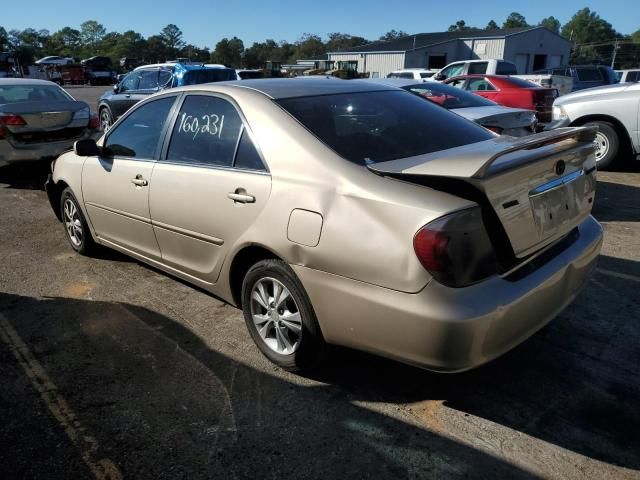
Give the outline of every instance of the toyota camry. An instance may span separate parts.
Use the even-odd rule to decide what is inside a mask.
[[[88,256],[99,246],[113,248],[208,291],[242,309],[249,332],[263,354],[281,367],[295,371],[318,363],[330,344],[349,346],[436,371],[462,371],[492,360],[528,338],[563,310],[577,295],[593,271],[602,242],[602,229],[590,214],[595,194],[594,128],[565,128],[518,138],[495,135],[478,125],[402,89],[360,81],[270,79],[199,85],[174,89],[150,97],[132,108],[98,141],[83,140],[56,160],[46,189],[72,249]]]

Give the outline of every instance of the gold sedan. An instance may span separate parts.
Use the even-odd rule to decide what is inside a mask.
[[[594,130],[583,128],[562,129],[521,138],[499,136],[440,107],[397,88],[356,81],[271,79],[201,85],[176,89],[153,96],[132,108],[97,142],[84,140],[56,160],[47,189],[54,211],[63,224],[72,249],[88,255],[99,245],[113,248],[200,287],[243,309],[247,327],[260,350],[273,362],[291,371],[316,364],[331,343],[365,350],[436,371],[461,371],[498,357],[537,331],[574,299],[593,271],[602,241],[601,227],[590,215],[595,193]]]

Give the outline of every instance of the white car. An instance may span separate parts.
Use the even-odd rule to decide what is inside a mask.
[[[517,75],[517,70],[516,65],[512,62],[500,59],[488,59],[484,60],[471,60],[454,62],[449,64],[434,74],[433,79],[439,81],[452,77],[464,75],[478,74],[487,75]]]
[[[64,65],[76,63],[74,59],[70,57],[52,56],[47,56],[35,61],[35,64],[40,65]]]
[[[619,83],[636,82],[640,81],[640,69],[629,69],[625,70],[616,70],[615,72],[618,79]]]
[[[387,78],[395,78],[406,79],[423,80],[431,79],[431,77],[439,70],[435,69],[411,68],[394,71],[387,75]]]

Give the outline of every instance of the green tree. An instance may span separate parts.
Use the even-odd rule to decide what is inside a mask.
[[[147,46],[145,53],[142,60],[148,63],[160,63],[170,59],[168,58],[174,54],[170,52],[165,43],[164,39],[159,35],[154,35],[147,38],[146,42]]]
[[[81,54],[81,38],[80,31],[69,27],[65,27],[53,33],[50,38],[47,50],[47,53],[51,55],[61,55],[59,56],[78,58]]]
[[[8,49],[9,43],[8,34],[4,27],[0,26],[0,52],[4,51]]]
[[[475,28],[466,25],[466,22],[463,20],[458,20],[454,25],[450,25],[448,29],[449,32],[459,32],[472,30]]]
[[[84,49],[84,54],[88,56],[96,55],[95,51],[97,50],[101,41],[107,33],[105,27],[101,24],[94,20],[90,20],[83,22],[80,26],[80,39]]]
[[[179,49],[181,49],[185,44],[182,31],[174,24],[169,24],[164,27],[159,35],[168,51],[171,56],[175,56]]]
[[[636,30],[631,36],[632,41],[635,43],[640,43],[640,29]]]
[[[594,43],[613,40],[620,36],[615,30],[610,23],[601,18],[595,11],[592,11],[588,8],[583,8],[577,12],[572,17],[562,28],[562,35],[578,44]]]
[[[320,37],[314,34],[305,33],[295,42],[296,48],[296,57],[300,59],[310,58],[318,56],[326,53],[326,47]]]
[[[192,61],[204,63],[210,62],[211,58],[211,52],[208,47],[200,48],[196,46],[191,44],[186,44],[180,51],[178,56],[188,58]]]
[[[408,35],[405,31],[392,29],[380,37],[379,36],[379,41],[391,41]]]
[[[541,26],[545,27],[555,33],[559,34],[560,30],[561,24],[559,20],[552,16],[548,16],[550,17],[545,18],[540,21],[538,25]]]
[[[335,33],[328,33],[328,39],[325,45],[327,52],[345,51],[357,46],[360,46],[369,43],[367,39],[359,36],[354,36],[347,34],[335,32]]]
[[[499,27],[497,23],[492,19],[491,19],[485,28],[485,30],[490,30],[499,29]]]
[[[242,65],[244,50],[244,45],[241,39],[234,36],[232,39],[224,38],[217,43],[215,48],[211,55],[211,62],[214,63],[223,64],[228,66],[239,67]]]
[[[506,19],[501,28],[510,28],[525,27],[529,26],[524,16],[517,12],[512,12]]]

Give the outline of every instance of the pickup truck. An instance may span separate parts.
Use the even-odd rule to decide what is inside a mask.
[[[574,126],[598,126],[598,131],[595,138],[596,155],[595,155],[597,168],[602,169],[610,166],[615,161],[620,160],[619,153],[623,152],[640,156],[640,136],[638,130],[638,123],[640,119],[640,83],[624,83],[582,90],[557,98],[553,105],[552,122],[545,126],[547,130],[556,128]]]
[[[507,75],[512,76],[526,80],[546,88],[555,88],[560,96],[569,93],[574,90],[572,78],[563,75],[547,74],[518,75],[516,66],[511,62],[500,59],[488,59],[486,60],[471,60],[455,62],[448,64],[430,78],[437,81],[442,81],[452,77],[477,74],[486,75]]]

